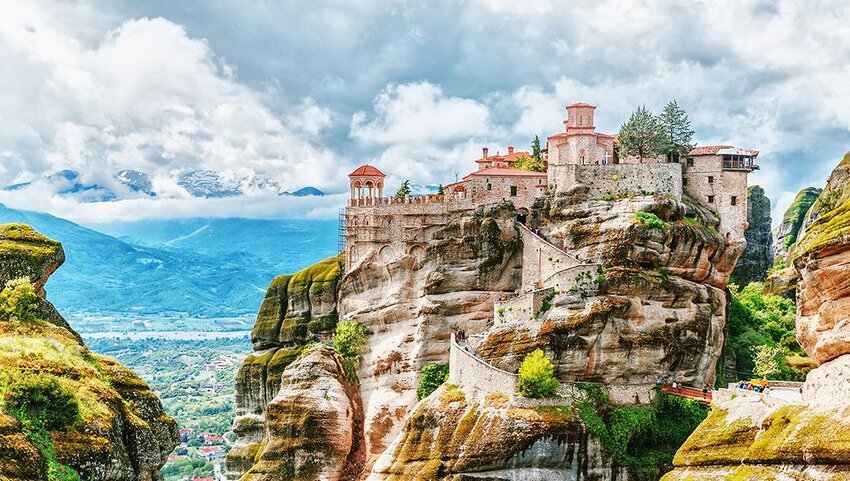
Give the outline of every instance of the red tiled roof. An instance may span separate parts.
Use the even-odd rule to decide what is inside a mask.
[[[722,150],[727,149],[737,149],[733,146],[729,145],[713,145],[711,146],[703,146],[697,147],[691,150],[687,155],[691,156],[695,156],[716,155]],[[740,149],[753,156],[757,156],[759,151],[753,150]]]
[[[367,164],[359,167],[349,174],[349,177],[356,176],[374,176],[385,177],[385,175],[379,170],[373,166]]]
[[[513,162],[519,158],[525,156],[530,156],[530,153],[527,151],[514,151],[513,153],[509,154],[502,155],[502,154],[491,155],[486,158],[479,158],[474,161],[478,163],[487,162],[495,162],[502,161]]]
[[[474,176],[490,176],[497,177],[495,176],[518,177],[537,177],[539,176],[546,177],[547,173],[510,168],[498,167],[490,167],[472,173],[463,178],[464,181]]]
[[[579,102],[568,105],[567,108],[578,107],[590,107],[595,109],[597,107],[596,106],[586,103],[582,102]]]

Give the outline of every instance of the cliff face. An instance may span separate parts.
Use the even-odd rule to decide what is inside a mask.
[[[797,300],[797,339],[807,354],[821,364],[809,373],[803,388],[802,402],[792,403],[774,399],[728,394],[716,400],[712,414],[693,434],[677,454],[675,461],[677,468],[664,481],[691,479],[751,479],[778,480],[794,479],[829,480],[850,480],[850,430],[847,422],[850,411],[850,273],[850,153],[833,172],[822,195],[812,206],[803,224],[804,230],[787,256],[799,277]]]
[[[556,375],[563,380],[578,380],[622,384],[654,385],[660,377],[697,386],[713,382],[715,364],[722,350],[725,297],[723,290],[743,245],[727,245],[715,230],[718,220],[713,214],[694,203],[681,203],[661,197],[644,196],[613,201],[591,200],[576,202],[566,197],[551,200],[535,206],[535,219],[544,237],[559,245],[565,243],[581,260],[599,263],[602,267],[596,277],[595,296],[568,291],[555,293],[548,306],[533,319],[518,323],[496,324],[476,349],[482,357],[502,369],[515,372],[525,355],[540,347],[556,362]],[[640,212],[655,215],[661,223],[653,227],[636,220]],[[649,399],[643,395],[638,401],[645,403]]]
[[[738,261],[732,275],[732,281],[741,286],[745,286],[751,282],[764,281],[768,271],[773,265],[774,255],[772,245],[771,220],[770,214],[771,210],[771,204],[764,191],[760,186],[751,186],[748,190],[748,227],[745,233],[747,244],[746,249]]]
[[[808,187],[799,192],[792,203],[785,212],[781,223],[773,232],[773,248],[775,257],[784,259],[792,245],[796,242],[805,219],[811,207],[821,194],[822,189],[812,187]]]
[[[248,481],[257,480],[311,480],[318,479],[331,481],[353,479],[363,467],[364,457],[362,434],[362,407],[357,386],[349,382],[345,377],[342,361],[332,348],[319,344],[306,350],[303,356],[284,370],[279,391],[266,407],[262,437],[259,444],[246,442],[243,434],[244,424],[254,422],[251,418],[242,418],[236,426],[241,441],[234,447],[232,460],[242,459],[247,472],[241,479]]]
[[[490,397],[482,403],[475,401],[472,394],[456,386],[443,386],[416,407],[405,422],[400,434],[373,468],[369,481],[427,481],[483,479],[505,481],[536,480],[577,480],[628,479],[623,472],[612,468],[611,460],[600,446],[587,432],[581,421],[569,408],[537,407],[513,407],[506,399]]]
[[[0,398],[4,399],[0,412],[0,478],[11,480],[48,480],[48,470],[74,470],[81,479],[128,481],[161,479],[159,470],[179,440],[176,423],[164,413],[160,401],[137,375],[114,360],[92,353],[52,305],[42,297],[35,298],[29,308],[25,296],[16,303],[5,298],[6,306],[15,305],[20,307],[0,313]],[[8,224],[0,226],[0,285],[6,285],[9,280],[25,277],[35,280],[35,291],[42,294],[47,277],[65,260],[61,244],[45,237],[25,225]],[[56,425],[32,421],[38,412],[48,412],[57,417],[59,406],[55,404],[40,405],[37,397],[29,393],[26,409],[14,401],[20,392],[48,392],[48,398],[53,400],[58,391],[64,394],[63,401],[74,408]],[[42,428],[49,434],[48,442],[37,436]]]
[[[236,386],[238,448],[227,457],[228,479],[279,479],[275,474],[286,462],[273,454],[266,455],[262,468],[257,468],[263,445],[276,439],[274,423],[269,417],[273,404],[286,401],[281,382],[298,363],[291,365],[309,339],[325,337],[335,326],[338,319],[359,321],[371,331],[359,373],[362,411],[348,427],[352,439],[363,439],[360,449],[367,463],[382,453],[398,432],[410,408],[415,404],[419,367],[430,361],[446,362],[450,332],[460,326],[470,332],[482,332],[492,317],[493,299],[503,292],[519,288],[519,234],[514,224],[515,212],[509,203],[455,215],[446,226],[425,227],[423,234],[428,240],[425,261],[406,255],[387,264],[376,258],[365,258],[341,281],[337,258],[329,259],[290,276],[281,276],[272,283],[261,307],[252,337],[256,353],[245,360],[237,375]],[[308,470],[296,470],[295,476],[307,475]],[[240,478],[250,470],[250,477]]]

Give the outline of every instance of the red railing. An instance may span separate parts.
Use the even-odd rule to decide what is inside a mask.
[[[711,403],[712,399],[712,390],[704,391],[697,388],[682,386],[674,387],[670,385],[664,385],[662,388],[662,392],[669,394],[687,398],[696,400],[696,401],[704,403]]]

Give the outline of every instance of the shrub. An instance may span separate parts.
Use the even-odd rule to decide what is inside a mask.
[[[422,367],[417,394],[417,399],[420,400],[428,396],[433,392],[448,379],[449,369],[448,364],[443,364],[429,363]]]
[[[52,375],[42,373],[35,375],[28,375],[22,376],[10,383],[5,393],[4,402],[7,410],[20,418],[26,419],[38,424],[48,430],[57,430],[62,429],[78,421],[80,417],[79,405],[73,392],[62,386],[57,378]]]
[[[541,349],[537,349],[526,356],[521,365],[519,371],[517,386],[519,393],[523,396],[531,398],[553,397],[557,392],[559,384],[558,380],[554,376],[554,366]]]
[[[30,321],[34,320],[34,311],[36,302],[38,297],[32,284],[28,278],[24,277],[7,281],[0,295],[0,318],[7,321],[13,320],[26,321]]]
[[[664,230],[666,226],[664,222],[654,213],[642,211],[635,212],[635,217],[638,222],[639,223],[649,228],[656,228],[662,230]]]
[[[346,377],[351,381],[357,381],[357,370],[361,361],[360,351],[365,344],[368,332],[365,326],[356,321],[343,321],[338,324],[335,333],[333,341],[333,347],[343,360]]]

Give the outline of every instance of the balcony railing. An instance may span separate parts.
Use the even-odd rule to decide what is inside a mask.
[[[753,157],[729,158],[724,157],[723,162],[723,170],[740,170],[747,171],[758,170],[759,166],[753,163]]]

